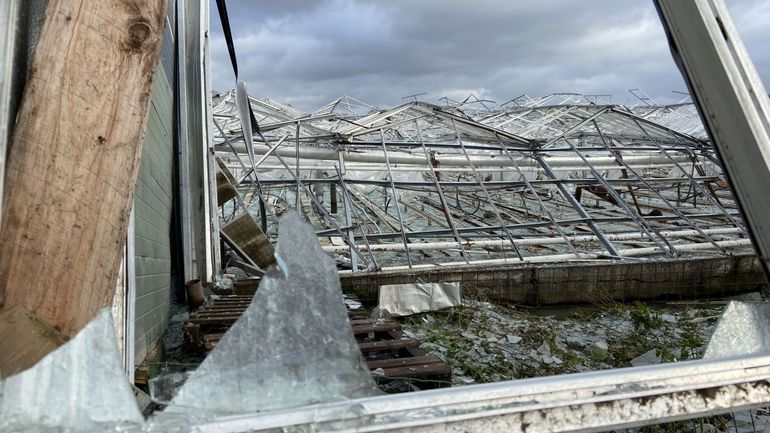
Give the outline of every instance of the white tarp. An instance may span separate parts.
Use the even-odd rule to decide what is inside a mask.
[[[384,285],[379,288],[379,307],[381,311],[386,310],[393,316],[406,316],[422,312],[439,310],[460,305],[461,301],[460,282],[425,283],[419,282],[412,284],[406,284]]]

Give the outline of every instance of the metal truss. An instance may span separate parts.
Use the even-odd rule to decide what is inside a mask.
[[[649,256],[673,257],[725,254],[751,250],[738,209],[711,144],[700,137],[697,113],[688,102],[664,107],[646,100],[634,107],[613,105],[607,95],[556,94],[535,98],[524,95],[500,105],[471,96],[463,101],[444,100],[441,106],[415,100],[390,109],[381,109],[345,95],[309,114],[270,99],[248,98],[262,131],[250,139],[258,164],[254,177],[233,91],[217,97],[213,114],[220,131],[215,137],[218,153],[241,182],[239,189],[246,203],[264,203],[264,210],[250,205],[249,210],[267,225],[267,235],[275,238],[277,230],[274,216],[298,207],[316,229],[323,248],[336,256],[341,267],[354,271],[468,264],[598,260],[639,260]]]

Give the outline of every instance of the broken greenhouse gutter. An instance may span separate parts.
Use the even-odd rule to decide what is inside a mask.
[[[473,260],[472,265],[494,265],[536,263],[547,263],[567,261],[581,261],[595,259],[605,259],[609,256],[607,251],[594,251],[577,254],[571,253],[526,257],[520,260],[512,258]],[[707,251],[724,248],[751,247],[753,243],[748,239],[724,241],[681,244],[676,245],[677,250],[682,252]],[[381,267],[379,271],[405,271],[411,269],[426,269],[464,266],[466,262],[443,262],[432,264],[421,264],[410,266],[391,266]],[[668,251],[659,246],[651,247],[623,249],[618,250],[619,255],[628,258],[649,256]],[[353,272],[347,270],[341,270],[339,275],[348,275]]]
[[[351,151],[310,147],[302,147],[297,151],[294,147],[284,146],[276,148],[263,144],[256,143],[253,149],[256,155],[265,155],[271,153],[284,157],[324,161],[338,161],[341,156],[347,162],[381,164],[385,164],[386,158],[385,153],[377,150]],[[691,158],[682,156],[670,158],[663,156],[648,156],[631,156],[623,158],[629,165],[647,168],[658,165],[666,167],[671,166],[675,163],[692,163]],[[488,156],[472,155],[468,158],[476,167],[485,167],[510,168],[512,163],[509,159],[499,156]],[[424,167],[432,162],[421,155],[397,153],[388,155],[389,164],[417,165]],[[577,157],[544,156],[552,167],[564,167],[568,170],[585,169],[582,158]],[[468,160],[462,155],[436,155],[435,162],[442,167],[468,167]],[[620,170],[614,157],[608,157],[586,156],[593,164],[603,164],[609,168]],[[536,168],[540,165],[528,157],[513,157],[516,164],[523,168]],[[242,145],[234,145],[235,150],[239,153],[243,153],[247,151],[246,147]],[[489,150],[502,150],[493,148]]]
[[[478,247],[505,248],[508,242],[504,240],[476,240],[461,243],[453,242],[435,242],[409,243],[407,248],[411,251],[427,251],[461,247],[466,244]],[[560,244],[568,242],[580,242],[593,241],[597,239],[595,235],[584,235],[580,236],[550,237],[536,237],[517,240],[517,245],[521,246],[528,245],[539,245]],[[721,229],[688,230],[663,231],[659,235],[673,238],[697,236],[702,232],[706,234],[739,234],[743,232],[741,228],[719,228]],[[357,249],[363,252],[370,251],[403,251],[404,245],[397,243],[387,243],[389,244],[357,245]],[[649,237],[644,234],[636,232],[628,233],[606,234],[607,240],[643,240]],[[348,250],[347,246],[332,246],[321,247],[324,251],[332,253],[342,253]]]
[[[245,416],[223,417],[213,422],[193,425],[191,431],[200,432],[231,433],[246,431],[267,431],[277,429],[353,431],[367,432],[390,431],[415,432],[440,430],[449,431],[524,432],[553,431],[604,431],[611,428],[628,428],[711,415],[767,403],[770,399],[770,355],[741,358],[690,361],[678,363],[547,377],[352,400],[344,402]]]

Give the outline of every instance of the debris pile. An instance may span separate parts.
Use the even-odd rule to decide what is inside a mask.
[[[465,299],[462,305],[449,311],[426,313],[409,317],[403,326],[406,334],[423,342],[421,348],[452,365],[454,385],[489,382],[624,367],[636,366],[700,358],[710,335],[724,307],[725,303],[674,303],[650,306],[638,302],[630,305],[610,303],[593,307],[577,307],[537,310],[503,306],[479,300]]]

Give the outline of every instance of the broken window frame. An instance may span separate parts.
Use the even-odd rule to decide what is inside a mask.
[[[222,433],[267,430],[285,428],[332,431],[424,431],[440,426],[448,431],[604,431],[616,428],[628,428],[711,415],[752,407],[770,402],[770,355],[714,360],[704,360],[509,381],[360,399],[331,404],[289,409],[270,413],[219,418],[215,421],[196,424],[195,430]]]

